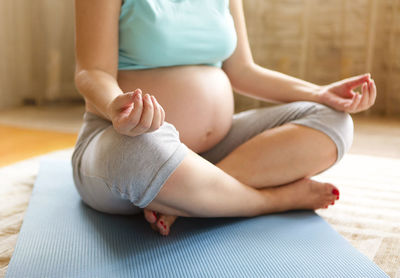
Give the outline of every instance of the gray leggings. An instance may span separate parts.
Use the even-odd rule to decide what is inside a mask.
[[[179,140],[179,133],[171,123],[165,122],[158,130],[133,137],[122,135],[116,132],[111,123],[90,112],[85,112],[84,119],[74,150],[72,157],[73,176],[76,187],[83,201],[92,208],[104,212],[114,214],[137,214],[155,198],[165,182],[182,161],[187,153],[189,148]],[[214,164],[221,160],[240,145],[261,132],[288,123],[292,123],[310,127],[323,132],[329,136],[337,146],[337,163],[350,148],[353,140],[353,122],[351,117],[348,113],[340,112],[321,104],[305,101],[299,101],[270,107],[252,109],[233,115],[233,122],[230,130],[226,136],[210,150],[199,154],[205,159]]]

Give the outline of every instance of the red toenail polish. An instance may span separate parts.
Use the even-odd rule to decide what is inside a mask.
[[[166,229],[167,228],[166,225],[164,225],[162,226]]]
[[[334,205],[334,202],[332,202],[331,205]]]
[[[328,208],[328,206],[323,207],[326,208]]]
[[[339,200],[339,196],[337,196],[336,200]]]
[[[153,211],[154,218],[155,217],[157,217],[156,213]]]
[[[337,189],[333,189],[332,192],[332,194],[339,196],[339,191]]]
[[[160,221],[161,224],[164,225],[163,221]]]

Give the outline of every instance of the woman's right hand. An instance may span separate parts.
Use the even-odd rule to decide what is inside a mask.
[[[157,101],[154,96],[150,96],[149,94],[142,95],[142,90],[137,89],[133,92],[129,92],[116,96],[108,106],[108,114],[116,131],[124,135],[135,136],[145,133],[155,131],[163,124],[165,117],[165,112],[161,105]]]

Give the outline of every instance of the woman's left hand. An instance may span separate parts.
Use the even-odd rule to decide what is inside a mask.
[[[369,109],[375,102],[377,92],[374,80],[370,78],[370,74],[363,74],[363,75],[352,77],[335,82],[325,86],[321,86],[321,91],[318,93],[320,102],[337,110],[352,113],[357,113]],[[361,86],[361,95],[352,90],[360,86]]]

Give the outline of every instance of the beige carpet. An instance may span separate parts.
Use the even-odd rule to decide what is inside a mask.
[[[339,164],[314,178],[320,181],[332,182],[340,188],[342,198],[335,205],[326,210],[319,210],[316,212],[325,219],[356,248],[376,263],[391,277],[400,278],[400,160],[396,159],[359,155],[347,154]],[[1,182],[0,187],[0,277],[4,277],[9,261],[12,255],[39,166],[39,156],[0,169]],[[73,149],[69,149],[45,155],[60,158],[69,159]]]

